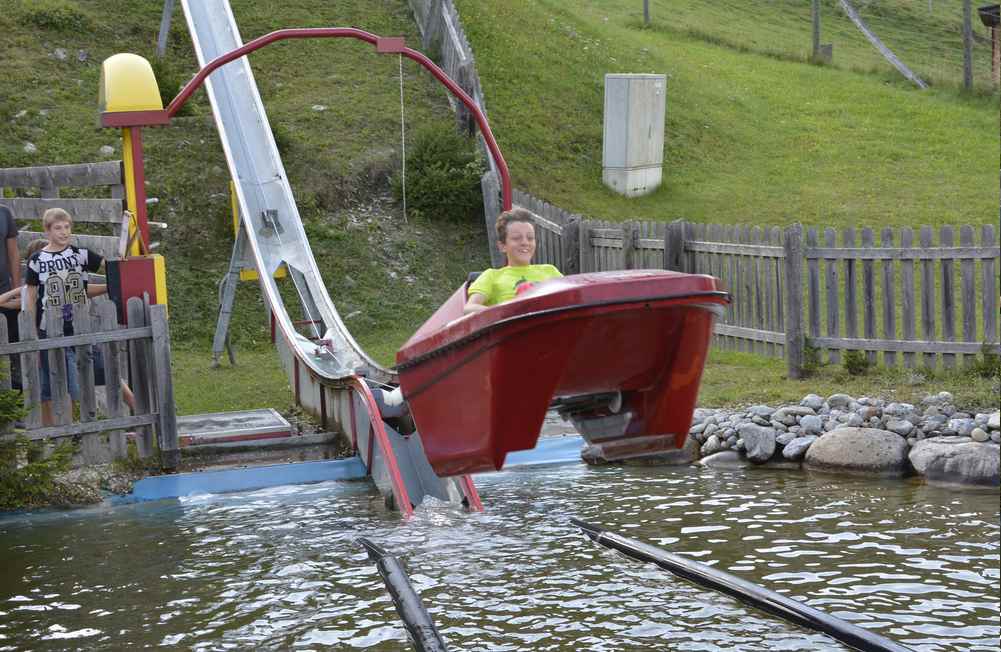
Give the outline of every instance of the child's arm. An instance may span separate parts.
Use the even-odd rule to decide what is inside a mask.
[[[20,286],[0,295],[0,307],[13,310],[19,310],[21,306],[21,294],[24,286]]]
[[[25,286],[26,298],[26,305],[28,313],[31,315],[33,320],[37,320],[36,309],[38,286],[29,284]]]
[[[107,293],[107,284],[99,284],[89,283],[87,286],[87,294],[88,298],[93,298]]]

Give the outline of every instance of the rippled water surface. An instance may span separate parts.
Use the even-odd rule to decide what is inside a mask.
[[[689,468],[593,468],[571,465],[515,471],[476,478],[487,512],[472,515],[447,507],[422,508],[410,523],[384,511],[377,493],[365,483],[334,483],[0,520],[0,649],[118,649],[163,645],[197,649],[408,649],[404,632],[375,568],[354,540],[365,534],[401,558],[450,647],[465,650],[844,650],[838,643],[594,545],[567,521],[571,515],[689,556],[781,592],[922,651],[999,650],[999,494],[959,493],[906,481],[878,481],[761,470],[724,471]]]

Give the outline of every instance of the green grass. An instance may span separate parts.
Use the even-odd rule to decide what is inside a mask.
[[[663,2],[657,29],[644,29],[636,19],[639,3],[541,0],[537,2],[495,3],[458,0],[459,9],[474,50],[493,126],[518,186],[565,209],[601,219],[688,219],[698,222],[780,225],[796,221],[824,227],[980,223],[997,210],[998,97],[964,94],[950,88],[921,91],[896,78],[818,66],[747,52],[661,25],[670,22]],[[627,201],[604,188],[600,181],[604,73],[653,72],[669,74],[663,187],[647,197]],[[747,43],[768,36],[789,3],[747,3],[734,27]],[[702,15],[703,24],[719,24],[719,16]],[[689,13],[710,4],[696,1]],[[801,41],[809,42],[808,24]]]
[[[954,31],[938,0],[931,18],[900,1],[867,2],[865,18],[917,70],[945,83],[921,93],[891,74],[852,72],[875,67],[853,28],[846,28],[825,0],[825,41],[836,41],[834,68],[801,63],[809,43],[808,4],[784,0],[765,3],[653,2],[655,27],[640,26],[638,1],[458,2],[487,97],[491,122],[519,186],[558,205],[597,218],[689,219],[708,222],[782,224],[797,220],[821,226],[980,223],[997,208],[997,97],[959,94],[944,73],[922,69],[919,33],[938,43]],[[358,204],[386,191],[400,159],[398,61],[355,41],[299,41],[275,45],[252,55],[251,61],[321,273],[342,316],[363,347],[380,362],[390,364],[397,348],[466,276],[489,263],[482,226],[370,216]],[[150,218],[169,223],[159,250],[167,257],[177,403],[180,414],[268,406],[283,410],[293,402],[269,342],[265,310],[256,283],[241,284],[231,331],[239,366],[210,370],[210,347],[217,309],[217,282],[224,275],[232,243],[226,164],[204,92],[198,92],[187,113],[168,127],[145,130],[148,194],[160,199]],[[152,59],[162,4],[135,0],[16,0],[0,14],[0,59],[5,63],[0,108],[0,165],[7,167],[96,161],[101,145],[112,145],[120,158],[118,133],[95,127],[100,61],[116,52],[131,51]],[[670,73],[664,188],[649,197],[628,202],[600,185],[602,85],[604,72]],[[701,405],[797,400],[812,390],[822,394],[841,383],[854,394],[947,389],[971,401],[982,401],[984,388],[961,375],[933,377],[924,385],[900,371],[848,378],[830,366],[808,381],[785,381],[785,363],[743,354],[714,353],[706,372]],[[280,7],[248,0],[232,1],[244,41],[280,27],[351,25],[420,42],[406,2],[286,0]],[[413,63],[404,62],[407,131],[426,125],[451,130],[453,121],[443,90]],[[167,100],[197,67],[179,7],[159,75]],[[879,12],[904,6],[903,19]],[[911,40],[891,36],[888,20]],[[35,143],[38,153],[24,153],[24,142]]]
[[[918,404],[926,395],[948,390],[954,394],[955,403],[964,409],[991,412],[997,410],[999,386],[997,377],[985,378],[970,371],[957,370],[950,372],[941,371],[875,368],[862,375],[850,375],[842,365],[823,365],[806,378],[795,380],[786,377],[786,361],[747,353],[712,350],[704,372],[698,404],[707,407],[738,407],[761,403],[773,405],[796,404],[807,394],[814,393],[824,396],[844,392],[856,397],[867,396]]]

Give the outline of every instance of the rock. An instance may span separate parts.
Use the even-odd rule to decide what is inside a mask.
[[[903,418],[910,413],[914,411],[914,406],[910,404],[904,403],[892,402],[886,406],[883,410],[884,415],[894,416]]]
[[[33,154],[38,152],[36,145],[30,142],[25,142],[23,146],[23,151],[28,154]]]
[[[845,420],[845,425],[852,427],[861,427],[864,422],[863,418],[858,413],[853,413],[848,416],[847,422]]]
[[[795,433],[787,432],[782,432],[776,436],[775,440],[777,445],[785,446],[797,438]]]
[[[982,429],[978,427],[973,429],[970,435],[974,442],[984,442],[989,441],[990,437],[987,432]]]
[[[320,104],[316,104],[311,107],[313,111],[318,112],[322,112],[326,110],[328,108],[324,105]]]
[[[689,437],[682,448],[668,451],[658,454],[623,460],[621,464],[629,466],[678,466],[691,464],[698,459],[699,453],[698,445]]]
[[[701,454],[703,457],[710,456],[722,450],[721,440],[714,434],[707,439],[701,448]]]
[[[767,405],[756,405],[751,407],[748,411],[754,416],[758,416],[766,418],[771,416],[775,410]]]
[[[907,443],[902,437],[889,431],[866,428],[842,427],[823,435],[810,446],[805,457],[807,467],[816,470],[837,472],[870,474],[884,476],[903,476],[907,470]]]
[[[755,415],[751,417],[751,421],[756,424],[765,427],[769,427],[771,422],[767,419],[760,416]]]
[[[716,453],[710,456],[700,459],[696,464],[712,468],[741,468],[747,466],[747,462],[740,454],[735,451],[730,450]]]
[[[823,423],[820,416],[812,415],[807,415],[802,417],[799,423],[802,433],[811,434],[819,434],[823,428]]]
[[[996,431],[992,433],[991,432],[990,438],[992,442],[997,443],[1001,443],[1001,432]]]
[[[774,428],[778,432],[786,432],[789,428],[784,424],[774,420],[769,422],[770,427]]]
[[[68,58],[68,54],[66,48],[56,48],[51,55],[59,61],[64,61]]]
[[[954,399],[953,395],[947,391],[943,391],[938,393],[937,397],[940,403],[952,403]]]
[[[691,427],[688,434],[698,434],[703,432],[706,428],[706,423],[701,423]]]
[[[703,431],[703,436],[707,437],[719,430],[719,426],[713,422],[708,422],[707,420],[705,427]]]
[[[992,444],[981,444],[967,440],[965,444],[958,444],[947,454],[932,458],[925,468],[925,479],[932,484],[953,485],[973,485],[979,487],[1001,487],[1001,458],[998,454],[1000,448]]]
[[[918,442],[910,452],[908,456],[911,463],[917,473],[924,475],[933,460],[942,457],[952,456],[973,449],[981,445],[965,437],[964,436],[946,436],[932,437]]]
[[[823,398],[815,394],[809,394],[800,401],[800,406],[806,407],[816,411],[821,409],[825,402]]]
[[[80,49],[77,53],[77,60],[82,63],[88,61],[89,55],[87,51]]]
[[[99,152],[100,156],[105,157],[110,157],[114,155],[115,151],[114,147],[107,145],[103,145],[105,146],[100,147]]]
[[[954,432],[958,435],[965,436],[970,436],[971,433],[975,426],[974,421],[968,418],[958,418],[954,419],[950,419],[947,424],[946,429]]]
[[[978,413],[974,417],[974,422],[977,427],[984,428],[987,426],[988,420],[988,414]]]
[[[763,463],[768,461],[774,453],[776,445],[776,435],[774,429],[763,427],[753,424],[745,424],[739,428],[738,432],[744,443],[748,460],[755,463]]]
[[[796,438],[784,447],[782,453],[783,457],[789,460],[798,461],[802,459],[810,447],[818,438],[816,435],[807,435],[807,436]]]
[[[897,434],[905,437],[911,433],[915,426],[910,421],[902,420],[904,419],[891,418],[886,425],[886,429]]]
[[[997,430],[1001,430],[1001,411],[996,411],[989,416],[987,425],[989,429]]]
[[[831,408],[846,408],[854,399],[850,396],[846,394],[835,394],[828,397],[826,401]]]
[[[925,417],[935,417],[941,415],[940,409],[935,405],[930,405],[925,409],[923,413]]]
[[[732,435],[724,441],[726,448],[735,448],[739,439],[736,435]]]
[[[857,414],[861,416],[863,420],[868,421],[881,417],[881,410],[874,406],[864,406],[858,410]]]
[[[14,115],[14,119],[19,119],[24,117],[28,114],[28,110],[24,109],[23,109],[19,111]]]
[[[702,408],[696,408],[693,413],[693,424],[700,423],[709,419],[714,413],[710,410]]]
[[[816,414],[814,410],[810,408],[801,406],[788,406],[778,409],[772,416],[773,419],[786,423],[786,425],[791,425],[788,421],[788,417],[799,417]]]

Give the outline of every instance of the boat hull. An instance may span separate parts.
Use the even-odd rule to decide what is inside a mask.
[[[566,417],[572,419],[588,442],[616,458],[655,453],[681,446],[690,425],[715,315],[728,300],[713,278],[654,270],[581,275],[545,282],[518,299],[451,323],[446,319],[456,308],[447,304],[398,353],[399,378],[432,467],[441,477],[500,469],[508,452],[534,448],[546,413],[554,399]]]

